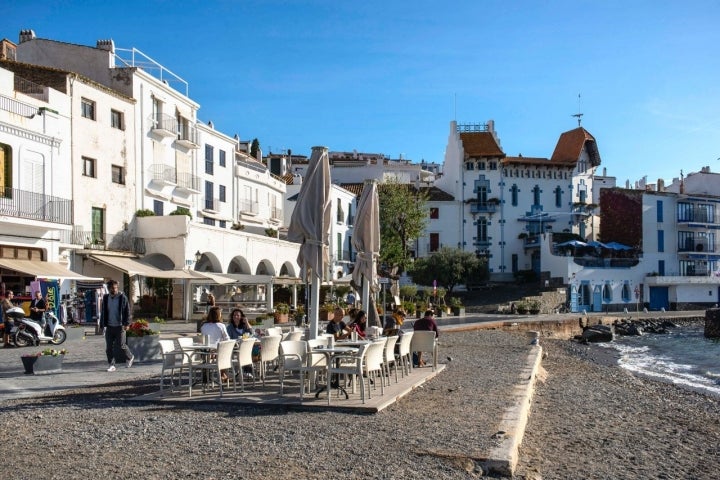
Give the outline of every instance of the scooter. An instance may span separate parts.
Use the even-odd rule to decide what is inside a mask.
[[[66,332],[64,327],[57,317],[52,312],[45,312],[43,315],[44,325],[32,319],[25,317],[24,310],[20,307],[12,307],[5,314],[14,319],[17,329],[13,335],[13,339],[16,346],[21,347],[31,345],[39,345],[41,341],[47,341],[56,345],[62,344],[66,339]]]

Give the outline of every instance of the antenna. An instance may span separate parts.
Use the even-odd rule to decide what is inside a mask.
[[[578,97],[578,113],[572,115],[570,116],[575,117],[577,118],[578,126],[579,128],[581,125],[581,117],[585,114],[581,113],[581,95],[579,92]]]

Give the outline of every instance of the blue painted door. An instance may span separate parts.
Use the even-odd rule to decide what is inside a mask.
[[[595,285],[593,291],[593,306],[592,311],[597,312],[602,312],[602,287],[599,285]]]
[[[668,287],[650,287],[650,299],[649,304],[650,310],[659,310],[663,308],[669,311],[669,302]]]
[[[576,285],[572,285],[570,291],[570,297],[569,299],[570,305],[569,307],[571,312],[577,312],[581,310],[579,310],[578,299],[578,293]]]

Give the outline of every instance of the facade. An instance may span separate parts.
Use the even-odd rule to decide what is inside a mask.
[[[492,121],[485,124],[459,125],[453,121],[450,125],[450,130],[443,168],[443,174],[434,184],[453,198],[454,212],[450,204],[444,205],[444,212],[458,228],[449,228],[438,231],[435,239],[427,238],[427,244],[456,247],[487,257],[492,280],[509,281],[518,271],[531,270],[540,275],[540,235],[550,232],[562,232],[575,233],[586,239],[592,238],[588,209],[592,197],[594,172],[601,162],[595,139],[582,127],[562,133],[551,158],[509,157],[504,152]]]

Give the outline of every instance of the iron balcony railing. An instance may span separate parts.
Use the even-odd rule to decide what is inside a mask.
[[[177,122],[176,117],[170,115],[164,114],[159,114],[155,115],[151,115],[149,119],[152,125],[153,129],[163,130],[174,133],[178,133]]]
[[[200,144],[198,138],[199,138],[198,131],[195,125],[185,121],[179,124],[178,133],[178,141],[196,146]]]
[[[72,218],[73,203],[71,199],[66,199],[28,191],[11,188],[0,188],[0,215],[69,225],[73,223]]]
[[[178,187],[179,187],[191,190],[200,191],[201,182],[201,178],[193,174],[189,173],[177,173],[176,183]]]
[[[31,81],[16,75],[14,77],[14,89],[19,92],[46,102],[48,101],[48,93],[46,88],[42,85],[37,84]]]
[[[88,231],[60,231],[60,241],[66,243],[77,245],[82,245],[83,249],[96,250],[106,250],[130,252],[138,254],[143,254],[146,252],[144,239],[135,237],[126,232],[118,234],[112,234]]]
[[[281,208],[277,207],[271,207],[271,218],[276,219],[282,219],[283,214],[283,210]]]
[[[495,213],[498,208],[498,203],[483,202],[485,203],[476,202],[478,203],[470,203],[470,213]]]
[[[175,184],[177,180],[177,176],[176,169],[171,166],[163,164],[152,164],[149,168],[149,173],[152,180],[171,183]]]
[[[204,208],[205,210],[214,211],[219,211],[221,202],[220,202],[219,198],[206,197],[203,201]]]
[[[706,238],[687,238],[683,241],[681,240],[678,244],[678,252],[693,252],[698,253],[717,252],[719,248],[719,245],[713,242],[711,242]]]
[[[39,112],[38,107],[28,104],[6,96],[0,94],[0,110],[7,111],[21,116],[30,118]]]
[[[238,208],[240,212],[247,213],[257,214],[259,211],[259,206],[257,201],[247,200],[240,200],[238,204]]]
[[[685,209],[678,211],[677,220],[678,223],[695,223],[720,224],[720,209],[715,208],[711,208],[708,206],[693,206],[695,207]]]

